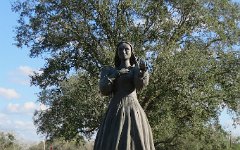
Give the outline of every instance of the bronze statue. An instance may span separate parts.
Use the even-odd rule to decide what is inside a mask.
[[[146,65],[144,61],[137,62],[133,52],[133,49],[130,43],[126,42],[120,42],[117,47],[115,58],[115,68],[111,67],[106,67],[102,69],[100,81],[100,90],[103,95],[111,95],[112,97],[106,113],[98,132],[96,138],[94,146],[94,150],[155,150],[153,140],[152,131],[144,111],[140,105],[137,99],[136,90],[139,90],[148,84],[149,76]]]

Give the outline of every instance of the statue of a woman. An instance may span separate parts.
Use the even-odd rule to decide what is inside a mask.
[[[138,64],[134,55],[132,47],[130,43],[126,42],[120,42],[117,47],[115,58],[115,68],[109,67],[104,67],[101,73],[100,84],[100,90],[103,95],[113,95],[104,118],[97,134],[94,146],[94,150],[155,150],[153,140],[152,132],[148,121],[146,115],[144,111],[140,105],[137,98],[136,91],[142,88],[148,84],[149,76],[145,63],[142,61]]]

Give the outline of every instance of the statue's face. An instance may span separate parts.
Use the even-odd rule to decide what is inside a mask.
[[[124,59],[124,60],[132,58],[131,57],[131,46],[130,45],[126,43],[123,43],[119,45],[118,50],[118,55],[120,59]]]

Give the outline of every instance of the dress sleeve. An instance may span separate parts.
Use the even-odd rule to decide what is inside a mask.
[[[113,80],[109,77],[111,73],[113,68],[108,67],[104,67],[106,68],[103,68],[101,72],[99,86],[101,94],[105,95],[106,96],[110,95],[112,93],[113,87]]]
[[[137,90],[139,90],[143,88],[144,86],[148,85],[149,79],[149,74],[147,70],[146,71],[142,71],[138,68],[135,68],[134,73],[134,83]]]

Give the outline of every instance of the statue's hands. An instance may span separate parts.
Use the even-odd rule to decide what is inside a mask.
[[[112,80],[113,80],[120,76],[121,75],[129,73],[129,69],[122,68],[121,70],[114,70],[108,77]]]
[[[144,72],[147,70],[147,66],[146,62],[142,59],[140,59],[139,64],[139,69]]]
[[[119,75],[119,71],[114,69],[111,73],[110,75],[109,73],[109,78],[116,79]]]
[[[129,69],[123,68],[120,70],[115,69],[111,67],[105,67],[103,68],[102,69],[101,74],[101,78],[105,78],[112,83],[115,82],[113,81],[119,77],[119,76],[129,73],[130,71]]]

